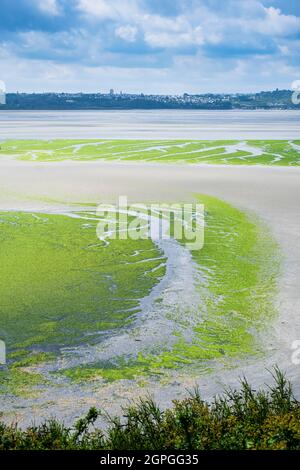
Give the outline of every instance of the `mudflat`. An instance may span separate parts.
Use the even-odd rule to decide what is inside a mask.
[[[32,111],[0,111],[0,139],[86,139],[90,138],[113,139],[202,139],[206,140],[215,139],[297,139],[299,135],[300,110],[215,110],[145,110],[119,111],[111,110],[57,111]]]
[[[267,375],[266,370],[276,363],[287,372],[294,382],[296,392],[300,394],[300,382],[296,367],[291,363],[292,341],[300,339],[300,303],[299,290],[300,268],[300,248],[299,244],[300,218],[299,204],[300,196],[300,168],[251,166],[178,165],[164,164],[88,162],[63,162],[55,163],[25,162],[13,160],[1,160],[0,165],[0,210],[41,210],[57,212],[64,209],[73,203],[85,203],[116,202],[119,195],[127,195],[130,201],[138,202],[159,201],[185,202],[191,201],[196,193],[208,194],[225,200],[243,210],[255,213],[268,225],[281,248],[283,259],[277,303],[279,315],[274,324],[270,326],[264,339],[267,355],[261,359],[252,358],[230,371],[221,369],[217,375],[199,377],[199,383],[203,390],[203,395],[211,396],[224,385],[235,385],[242,374],[246,374],[251,382],[258,385],[264,383]],[[187,379],[181,381],[180,389],[184,390],[188,386],[194,386]],[[165,400],[172,396],[170,387],[170,394],[166,393]]]

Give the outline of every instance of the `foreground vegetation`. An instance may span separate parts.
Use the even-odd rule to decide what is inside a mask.
[[[294,166],[300,166],[300,141],[274,140],[251,140],[247,141],[219,140],[206,141],[188,140],[78,140],[53,140],[49,141],[35,140],[10,140],[1,144],[0,157],[6,157],[29,161],[62,161],[66,160],[85,161],[95,160],[110,161],[119,161],[123,162],[130,161],[157,163],[196,164],[249,165]]]
[[[197,390],[190,397],[182,401],[174,401],[174,407],[162,412],[151,399],[143,400],[125,409],[123,418],[116,417],[112,418],[106,416],[108,427],[105,432],[96,427],[96,419],[104,414],[95,408],[91,408],[86,416],[75,423],[74,427],[68,428],[62,423],[55,420],[50,420],[38,426],[33,425],[25,430],[19,429],[16,425],[10,426],[0,423],[0,450],[20,449],[35,450],[49,449],[114,450],[212,450],[218,449],[235,450],[244,449],[300,450],[300,402],[294,397],[291,385],[279,370],[275,368],[274,377],[274,384],[266,390],[254,391],[246,380],[242,381],[241,390],[229,390],[209,404],[201,399]]]

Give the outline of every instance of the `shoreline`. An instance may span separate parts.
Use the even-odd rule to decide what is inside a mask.
[[[64,138],[77,139],[91,138],[128,139],[148,140],[155,139],[185,139],[216,140],[285,139],[299,139],[300,115],[300,110],[226,110],[225,114],[223,110],[80,110],[76,111],[68,110],[54,111],[56,110],[42,111],[35,110],[29,111],[0,111],[0,139],[36,139],[36,135],[40,139]]]

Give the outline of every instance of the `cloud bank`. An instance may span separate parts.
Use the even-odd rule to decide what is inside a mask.
[[[162,93],[248,91],[275,88],[288,88],[291,82],[300,78],[300,3],[293,0],[223,0],[103,0],[1,0],[0,47],[0,78],[6,82],[8,91],[105,91],[110,88],[131,92]]]

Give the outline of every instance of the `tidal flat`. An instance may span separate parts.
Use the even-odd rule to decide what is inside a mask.
[[[248,140],[244,141],[232,140],[214,140],[208,141],[184,140],[84,140],[52,140],[48,141],[34,140],[12,140],[4,141],[0,150],[0,157],[13,158],[20,160],[43,162],[56,162],[69,160],[74,161],[115,161],[119,162],[134,161],[145,163],[205,164],[244,165],[300,166],[300,140]]]
[[[0,212],[1,236],[1,332],[7,346],[8,358],[7,368],[0,373],[2,395],[14,395],[17,400],[48,397],[49,390],[55,397],[55,389],[67,388],[72,383],[93,389],[97,381],[103,389],[106,383],[127,380],[146,384],[150,380],[160,383],[174,378],[174,373],[184,373],[191,377],[214,371],[213,361],[229,362],[235,357],[263,355],[263,346],[256,337],[275,316],[273,297],[276,291],[278,257],[276,244],[259,224],[225,202],[206,196],[195,196],[206,207],[206,241],[203,249],[192,254],[184,246],[184,242],[140,240],[115,240],[105,243],[98,240],[96,234],[97,216],[93,210],[57,214],[10,212]]]
[[[129,399],[151,392],[163,406],[186,393],[186,389],[198,385],[205,396],[210,397],[224,385],[234,385],[244,373],[258,386],[265,380],[267,368],[277,363],[286,370],[290,365],[290,338],[298,335],[300,326],[297,320],[299,253],[298,240],[299,220],[299,168],[294,164],[296,148],[286,142],[277,142],[276,152],[290,152],[284,165],[243,165],[237,164],[185,165],[183,161],[144,161],[143,150],[141,161],[108,161],[96,158],[93,152],[100,145],[111,146],[112,151],[124,149],[124,142],[91,145],[86,142],[68,142],[65,157],[60,143],[54,141],[50,160],[44,161],[43,143],[30,143],[34,158],[24,142],[16,149],[10,142],[11,154],[1,144],[0,174],[1,268],[1,334],[7,343],[8,364],[1,372],[1,408],[7,420],[16,419],[25,424],[31,419],[56,415],[70,422],[95,404],[115,413]],[[189,251],[183,244],[175,241],[159,244],[151,240],[112,241],[108,246],[96,238],[96,205],[102,202],[116,202],[120,193],[135,202],[202,202],[206,209],[205,247],[198,252]],[[76,162],[67,152],[87,151],[86,144],[92,155]],[[181,142],[164,142],[176,153]],[[220,143],[222,149],[238,144],[231,141]],[[135,147],[135,142],[127,142],[127,155]],[[208,146],[206,141],[199,153]]]
[[[300,110],[258,110],[254,111],[240,110],[161,110],[100,110],[66,111],[60,110],[36,111],[32,110],[24,111],[0,111],[0,133],[1,139],[97,139],[140,139],[144,140],[169,139],[223,140],[276,139],[299,139]]]

